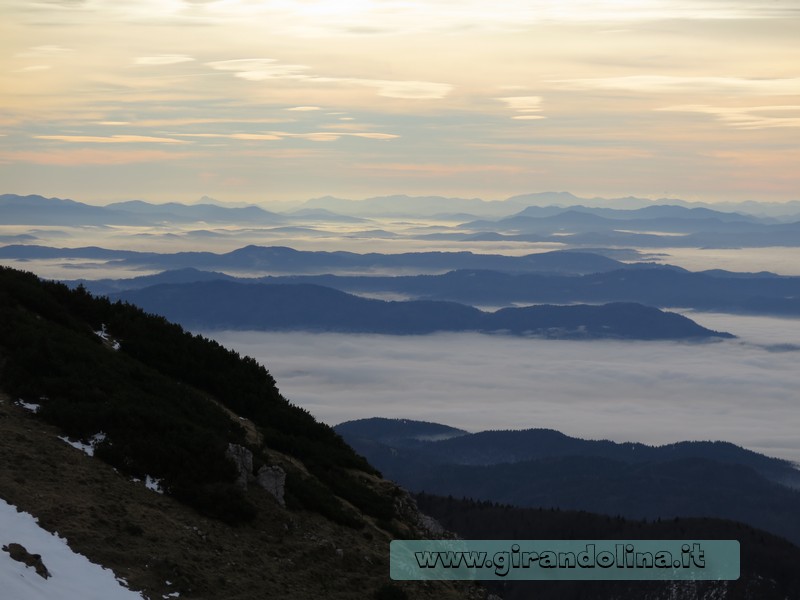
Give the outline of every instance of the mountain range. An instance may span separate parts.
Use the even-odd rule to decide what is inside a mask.
[[[577,206],[584,206],[588,208],[603,207],[614,210],[631,211],[656,205],[668,205],[688,208],[703,208],[714,211],[740,212],[758,216],[773,217],[782,219],[800,216],[800,201],[783,203],[741,202],[700,203],[671,198],[650,199],[630,196],[617,198],[580,197],[568,192],[539,192],[512,196],[503,200],[492,200],[456,198],[437,196],[421,196],[391,195],[355,200],[327,196],[311,199],[302,204],[302,208],[322,208],[340,213],[364,216],[425,216],[430,217],[443,214],[469,213],[486,216],[507,216],[529,207],[555,208],[562,210]]]
[[[556,306],[548,305],[502,309],[495,312],[484,312],[470,306],[444,301],[386,301],[359,297],[326,287],[306,284],[248,284],[217,280],[178,284],[162,284],[115,294],[110,297],[132,303],[150,312],[161,315],[192,329],[233,329],[331,331],[357,333],[422,334],[444,331],[482,331],[565,339],[617,338],[626,339],[707,339],[733,337],[727,333],[715,332],[700,326],[684,316],[633,303],[613,303],[599,306],[585,305]]]
[[[800,220],[785,222],[701,208],[690,209],[677,206],[655,206],[629,211],[619,211],[611,209],[589,209],[579,206],[556,211],[531,207],[515,215],[495,221],[478,220],[462,224],[459,228],[472,234],[454,238],[463,240],[489,239],[547,242],[565,242],[575,246],[598,245],[614,246],[623,244],[640,247],[741,247],[798,246],[800,242]],[[447,239],[448,233],[442,233],[439,238]]]
[[[114,261],[114,266],[126,266],[170,269],[191,268],[285,273],[382,272],[413,269],[422,272],[441,272],[456,269],[492,269],[513,272],[534,272],[591,273],[624,267],[623,263],[595,253],[559,251],[513,256],[467,252],[413,252],[393,254],[315,251],[302,251],[286,247],[249,245],[226,253],[198,252],[159,253],[109,249],[94,247],[63,248],[18,244],[0,247],[0,258],[32,260],[37,259],[74,258]]]
[[[478,217],[509,219],[531,217],[551,217],[566,213],[582,212],[613,219],[676,218],[702,218],[732,221],[773,223],[783,221],[800,220],[800,201],[781,203],[743,202],[739,203],[693,203],[674,198],[650,199],[633,197],[619,198],[582,198],[567,192],[545,192],[514,196],[504,200],[471,199],[436,196],[393,195],[351,200],[328,196],[311,199],[281,212],[270,211],[255,205],[227,204],[205,197],[193,204],[173,202],[156,204],[138,200],[114,202],[99,206],[68,199],[48,198],[34,194],[25,196],[7,193],[0,195],[0,219],[7,224],[67,225],[138,225],[172,223],[208,222],[271,225],[299,220],[356,223],[371,217],[434,217],[438,219],[471,221]]]
[[[459,270],[437,275],[359,276],[333,275],[261,278],[256,281],[279,283],[314,283],[357,294],[390,294],[417,299],[454,301],[475,305],[506,306],[518,303],[574,303],[635,302],[663,308],[689,308],[705,311],[778,315],[800,315],[800,277],[779,276],[771,273],[738,273],[721,270],[694,272],[668,265],[632,264],[619,269],[575,276],[550,273],[511,273],[487,270]],[[95,282],[97,291],[108,290],[119,284]],[[125,285],[140,285],[135,281]]]
[[[187,223],[201,221],[227,223],[279,224],[287,221],[285,217],[254,206],[246,207],[224,207],[213,204],[200,204],[190,205],[175,203],[153,204],[138,200],[114,203],[103,206],[90,205],[69,199],[47,198],[37,195],[21,196],[3,193],[0,197],[0,222],[7,224],[76,226],[91,225],[126,225],[143,226],[167,223]]]
[[[386,475],[411,491],[497,502],[521,506],[581,510],[633,518],[716,517],[741,521],[800,543],[800,516],[796,509],[800,500],[800,469],[788,461],[767,457],[725,442],[683,442],[657,447],[642,444],[575,439],[553,430],[486,431],[472,434],[435,424],[404,420],[400,428],[377,418],[342,423],[334,428],[346,441]]]
[[[371,296],[390,295],[396,298],[458,302],[475,306],[510,306],[516,304],[634,302],[661,308],[690,308],[695,310],[784,316],[800,315],[800,277],[780,276],[769,272],[742,273],[720,270],[693,272],[675,266],[650,263],[624,263],[602,256],[589,253],[558,251],[495,261],[499,265],[535,269],[531,273],[469,268],[429,275],[296,275],[238,278],[218,271],[204,271],[191,266],[133,278],[66,281],[71,286],[82,285],[95,294],[121,293],[160,284],[182,284],[217,280],[242,283],[309,284],[331,288],[351,294]],[[376,268],[423,262],[426,257],[440,265],[447,263],[492,263],[496,257],[484,255],[417,254],[396,256],[384,255],[361,255],[329,256],[271,248],[254,248],[247,252],[198,259],[239,265],[229,269],[242,270],[258,261],[269,261],[269,268],[275,271],[295,270],[300,272],[322,268],[325,263],[332,269],[346,269],[369,261]],[[61,251],[28,246],[0,247],[0,255],[23,256],[54,256]],[[73,251],[85,256],[103,257],[107,260],[149,260],[137,254],[86,248]]]

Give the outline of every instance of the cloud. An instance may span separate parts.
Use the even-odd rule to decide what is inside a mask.
[[[58,141],[73,143],[93,143],[112,144],[135,143],[152,143],[175,144],[184,144],[189,142],[172,138],[132,135],[93,136],[75,135],[37,135],[33,138],[40,139]]]
[[[256,124],[272,124],[293,122],[293,119],[285,118],[274,118],[242,116],[237,118],[211,117],[182,117],[177,117],[154,119],[145,119],[134,121],[110,121],[109,123],[113,124],[126,125],[140,127],[177,127],[191,125],[218,124],[237,124],[241,125]]]
[[[306,132],[298,133],[279,131],[262,133],[177,133],[172,135],[180,137],[207,138],[219,138],[252,141],[274,141],[291,138],[322,142],[335,141],[346,136],[369,139],[382,140],[388,140],[401,137],[395,134],[375,132]]]
[[[678,105],[655,109],[659,111],[695,113],[711,115],[718,120],[738,129],[748,130],[793,127],[800,127],[800,105],[737,107],[718,107],[706,105]],[[780,113],[778,116],[771,113]]]
[[[182,133],[178,134],[172,134],[181,137],[206,138],[218,138],[233,139],[251,141],[273,141],[282,139],[282,137],[273,134],[251,133]]]
[[[318,132],[300,133],[274,132],[278,135],[282,137],[302,139],[313,141],[335,141],[343,137],[353,137],[378,140],[389,140],[399,138],[400,135],[375,132],[343,132],[337,131],[335,132]]]
[[[353,166],[361,170],[376,171],[387,173],[406,173],[418,176],[435,178],[480,172],[493,173],[519,173],[528,172],[527,168],[514,165],[502,164],[447,164],[427,162],[425,163],[360,163]]]
[[[73,49],[55,45],[42,45],[40,46],[36,46],[15,54],[16,57],[27,58],[54,57],[63,55],[66,53],[73,52]]]
[[[33,65],[28,67],[20,68],[12,72],[18,73],[31,72],[43,71],[52,69],[52,65]]]
[[[727,440],[764,453],[800,460],[800,446],[794,425],[800,412],[795,399],[800,380],[795,352],[777,353],[737,340],[706,344],[665,342],[579,341],[538,340],[498,335],[444,334],[425,336],[398,336],[257,332],[212,332],[211,337],[262,362],[276,378],[284,395],[331,425],[344,420],[380,416],[436,421],[468,429],[548,427],[579,437],[664,444],[682,440]],[[759,330],[775,329],[775,339],[797,340],[800,335],[800,321],[763,318]],[[729,329],[741,334],[750,326],[737,330],[737,317],[724,317]]]
[[[763,2],[703,0],[574,0],[551,0],[532,3],[522,3],[512,0],[499,0],[489,3],[484,0],[462,0],[455,11],[451,0],[429,0],[383,1],[354,0],[338,3],[322,0],[307,0],[295,2],[257,2],[250,0],[228,0],[217,2],[189,2],[193,17],[218,22],[245,23],[260,19],[280,23],[293,34],[305,37],[391,35],[403,33],[465,31],[497,31],[520,30],[538,23],[584,23],[598,22],[602,24],[671,19],[727,20],[780,18],[792,15],[796,5],[790,0],[772,0],[767,7]],[[186,12],[172,11],[171,18],[186,17]]]
[[[704,93],[767,95],[800,95],[800,78],[768,78],[702,77],[669,76],[655,75],[633,75],[618,77],[566,79],[552,80],[548,81],[564,89],[581,90],[616,90],[647,93]]]
[[[395,134],[391,134],[374,132],[362,132],[360,133],[341,133],[341,135],[348,136],[358,137],[368,139],[383,140],[387,140],[399,138],[400,136]]]
[[[516,96],[512,97],[502,97],[497,99],[504,102],[505,102],[510,109],[516,110],[522,112],[539,112],[541,109],[542,97],[538,96]]]
[[[512,117],[512,119],[519,120],[538,120],[547,118],[544,115],[532,114],[541,112],[542,108],[542,96],[512,96],[510,97],[501,97],[496,99],[505,103],[507,107],[521,114]]]
[[[165,161],[187,158],[188,154],[155,150],[134,150],[120,151],[100,150],[85,148],[80,148],[61,151],[14,151],[0,152],[0,163],[24,163],[40,165],[57,166],[116,165],[148,163],[161,163]]]
[[[210,62],[206,64],[215,70],[231,72],[237,77],[250,81],[261,81],[273,79],[295,80],[315,84],[350,85],[370,87],[376,89],[379,96],[402,99],[441,99],[448,95],[453,87],[449,84],[431,82],[321,76],[309,73],[310,67],[305,65],[283,64],[272,58],[249,58]]]
[[[380,80],[358,79],[344,79],[340,81],[377,88],[379,96],[402,99],[440,99],[446,97],[454,87],[448,84],[419,81],[400,81]]]
[[[317,111],[322,109],[317,106],[297,106],[293,107],[284,109],[290,111],[302,112]]]
[[[302,79],[308,77],[303,73],[310,68],[304,65],[281,64],[276,59],[266,58],[258,58],[254,59],[239,59],[213,62],[207,63],[212,69],[231,72],[237,77],[250,81],[261,81],[271,79]]]
[[[195,61],[195,59],[191,57],[183,55],[159,55],[155,56],[151,56],[137,57],[134,62],[138,65],[169,65]]]

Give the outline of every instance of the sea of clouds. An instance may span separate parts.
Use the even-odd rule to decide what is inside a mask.
[[[474,431],[492,429],[552,428],[576,437],[662,444],[683,440],[725,440],[773,456],[800,462],[800,438],[796,435],[800,419],[800,372],[796,367],[800,354],[800,320],[698,313],[689,315],[706,327],[733,332],[738,339],[712,342],[562,341],[467,333],[404,336],[234,331],[202,332],[227,346],[254,357],[267,366],[285,396],[329,424],[375,416],[405,418],[434,421]]]

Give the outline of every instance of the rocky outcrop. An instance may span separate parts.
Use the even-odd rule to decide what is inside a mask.
[[[237,469],[238,477],[237,475],[236,485],[243,489],[247,489],[248,481],[252,479],[253,467],[253,456],[252,452],[243,446],[230,443],[226,452],[226,456],[233,461]]]
[[[285,497],[284,499],[285,487],[286,473],[280,466],[270,466],[264,465],[259,470],[256,476],[257,483],[272,495],[278,502],[281,506],[285,506]]]
[[[29,553],[25,547],[17,543],[10,543],[10,544],[2,546],[2,550],[9,553],[10,557],[14,560],[22,563],[29,567],[33,567],[38,575],[45,579],[49,578],[51,575],[42,560],[41,555]]]
[[[421,512],[415,500],[405,489],[395,486],[394,493],[393,491],[395,515],[397,519],[406,523],[413,523],[415,527],[415,535],[419,536],[423,539],[456,539],[459,537],[452,532],[445,529],[437,519]]]
[[[256,483],[272,495],[281,506],[285,506],[285,489],[286,473],[280,466],[262,465],[254,477],[253,472],[253,455],[251,451],[240,445],[230,443],[225,455],[236,465],[238,476],[235,484],[245,491],[249,483]]]
[[[420,512],[418,522],[419,527],[423,529],[429,536],[435,539],[443,537],[448,533],[440,523],[435,518]]]

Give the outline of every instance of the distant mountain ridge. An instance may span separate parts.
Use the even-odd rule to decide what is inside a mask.
[[[104,206],[89,205],[72,200],[44,197],[36,195],[22,196],[3,194],[0,198],[0,221],[7,224],[52,225],[135,225],[139,226],[154,225],[165,222],[182,223],[201,221],[258,223],[265,224],[283,223],[287,218],[255,206],[245,207],[225,207],[214,204],[195,204],[189,205],[177,203],[153,204],[138,200],[114,203]]]
[[[789,215],[781,219],[770,217],[725,212],[703,207],[688,208],[683,206],[655,205],[626,210],[578,205],[566,207],[543,207],[531,206],[516,214],[495,220],[481,219],[460,224],[457,231],[442,232],[426,236],[433,239],[471,241],[482,239],[498,241],[556,242],[567,243],[574,247],[597,245],[609,246],[666,247],[759,247],[782,246],[797,247],[800,243],[800,215]]]
[[[367,418],[340,423],[334,429],[347,440],[369,440],[399,448],[414,448],[430,462],[478,466],[520,462],[556,456],[591,456],[631,462],[661,462],[696,457],[745,465],[774,480],[800,490],[800,466],[783,459],[771,458],[728,442],[716,441],[685,441],[657,446],[631,442],[621,443],[605,440],[589,440],[572,437],[552,429],[531,429],[489,430],[472,433],[442,424],[405,419]],[[439,434],[436,439],[426,439],[430,433]]]
[[[432,216],[438,213],[470,213],[483,216],[508,216],[527,207],[555,207],[563,210],[569,206],[583,205],[588,208],[594,207],[626,211],[661,205],[671,205],[689,209],[702,208],[717,211],[741,212],[756,216],[783,218],[800,215],[800,200],[782,203],[749,201],[737,202],[690,202],[675,198],[662,198],[654,199],[630,196],[618,198],[580,197],[568,192],[539,192],[512,196],[502,200],[469,199],[438,196],[410,196],[402,194],[372,197],[356,200],[327,196],[311,199],[302,204],[302,208],[322,208],[344,213],[366,216],[386,215],[407,216],[414,214],[421,216]]]
[[[73,248],[56,248],[44,246],[16,244],[0,247],[0,258],[26,259],[83,258],[116,261],[115,266],[130,265],[170,269],[196,268],[201,269],[234,269],[285,273],[330,272],[334,271],[377,272],[401,269],[414,269],[424,272],[439,272],[465,268],[476,269],[491,269],[513,272],[556,272],[578,274],[612,270],[625,267],[625,263],[598,254],[573,251],[555,251],[516,256],[467,252],[411,252],[394,254],[314,251],[302,251],[286,247],[249,245],[226,253],[196,252],[161,253],[106,249],[95,247]]]
[[[237,278],[218,272],[201,270],[191,267],[127,279],[76,280],[66,282],[73,287],[80,283],[95,294],[106,294],[138,289],[161,283],[186,283],[217,280],[235,281],[240,283],[293,284],[310,284],[323,286],[358,295],[392,294],[407,299],[447,301],[480,306],[508,306],[514,304],[551,304],[632,302],[663,308],[685,308],[706,311],[774,315],[800,315],[800,277],[780,276],[770,273],[737,273],[720,270],[693,272],[674,266],[648,263],[620,264],[621,268],[582,275],[543,271],[547,269],[603,267],[614,263],[588,260],[578,252],[569,257],[562,253],[539,255],[539,273],[511,273],[489,270],[457,270],[438,275],[296,275]]]
[[[387,436],[387,419],[367,419],[339,424],[334,428],[347,442],[387,476],[412,491],[464,497],[523,506],[582,510],[636,518],[713,517],[736,519],[800,543],[800,516],[795,508],[800,500],[800,470],[788,461],[770,458],[725,442],[683,442],[657,447],[642,444],[576,439],[552,430],[540,429],[479,432],[428,442],[415,435],[414,421],[405,420],[405,437]],[[433,425],[425,423],[422,430],[429,430]]]
[[[223,203],[205,196],[195,203],[152,203],[141,200],[114,202],[103,206],[32,194],[26,196],[8,193],[0,195],[0,222],[23,224],[82,224],[86,225],[152,223],[158,220],[180,222],[203,220],[216,220],[220,222],[248,222],[263,224],[274,224],[290,219],[308,218],[312,220],[326,217],[332,221],[355,222],[360,218],[379,217],[443,217],[452,219],[459,215],[467,217],[502,218],[516,215],[545,216],[568,210],[583,210],[600,215],[622,217],[625,212],[637,213],[641,208],[646,210],[640,214],[661,215],[662,210],[652,210],[660,205],[678,209],[683,208],[697,215],[706,210],[718,217],[725,214],[738,213],[744,218],[768,220],[800,220],[800,201],[782,203],[746,202],[727,202],[713,203],[689,202],[674,198],[585,198],[566,192],[542,192],[515,196],[502,200],[432,196],[387,195],[355,200],[325,196],[297,204],[289,211],[282,207],[280,213],[268,210],[253,203]],[[673,216],[690,214],[670,210]]]
[[[724,271],[692,272],[674,266],[649,264],[633,264],[621,269],[574,276],[551,273],[510,273],[482,270],[458,270],[439,275],[360,276],[334,275],[262,278],[257,281],[280,283],[314,283],[357,294],[393,293],[416,299],[443,300],[478,305],[509,305],[515,303],[582,303],[635,302],[662,308],[690,308],[698,310],[753,314],[800,315],[800,277],[780,276],[768,273],[736,273]]]
[[[704,207],[697,207],[693,208],[682,205],[658,204],[632,209],[613,208],[598,206],[587,206],[579,204],[567,206],[529,206],[510,218],[521,217],[546,218],[571,213],[581,213],[618,220],[674,219],[695,220],[718,219],[724,222],[736,221],[749,222],[760,222],[766,219],[747,214],[732,212],[725,212]]]
[[[705,339],[733,337],[729,334],[711,331],[680,315],[633,303],[616,303],[599,306],[535,306],[523,308],[506,308],[493,313],[484,312],[472,307],[450,302],[430,301],[389,302],[358,297],[325,287],[306,284],[247,284],[216,280],[183,284],[165,284],[114,294],[111,298],[126,300],[150,312],[165,316],[189,328],[211,329],[298,330],[401,334],[423,334],[444,331],[468,331],[499,332],[562,339],[618,338],[625,339]]]

